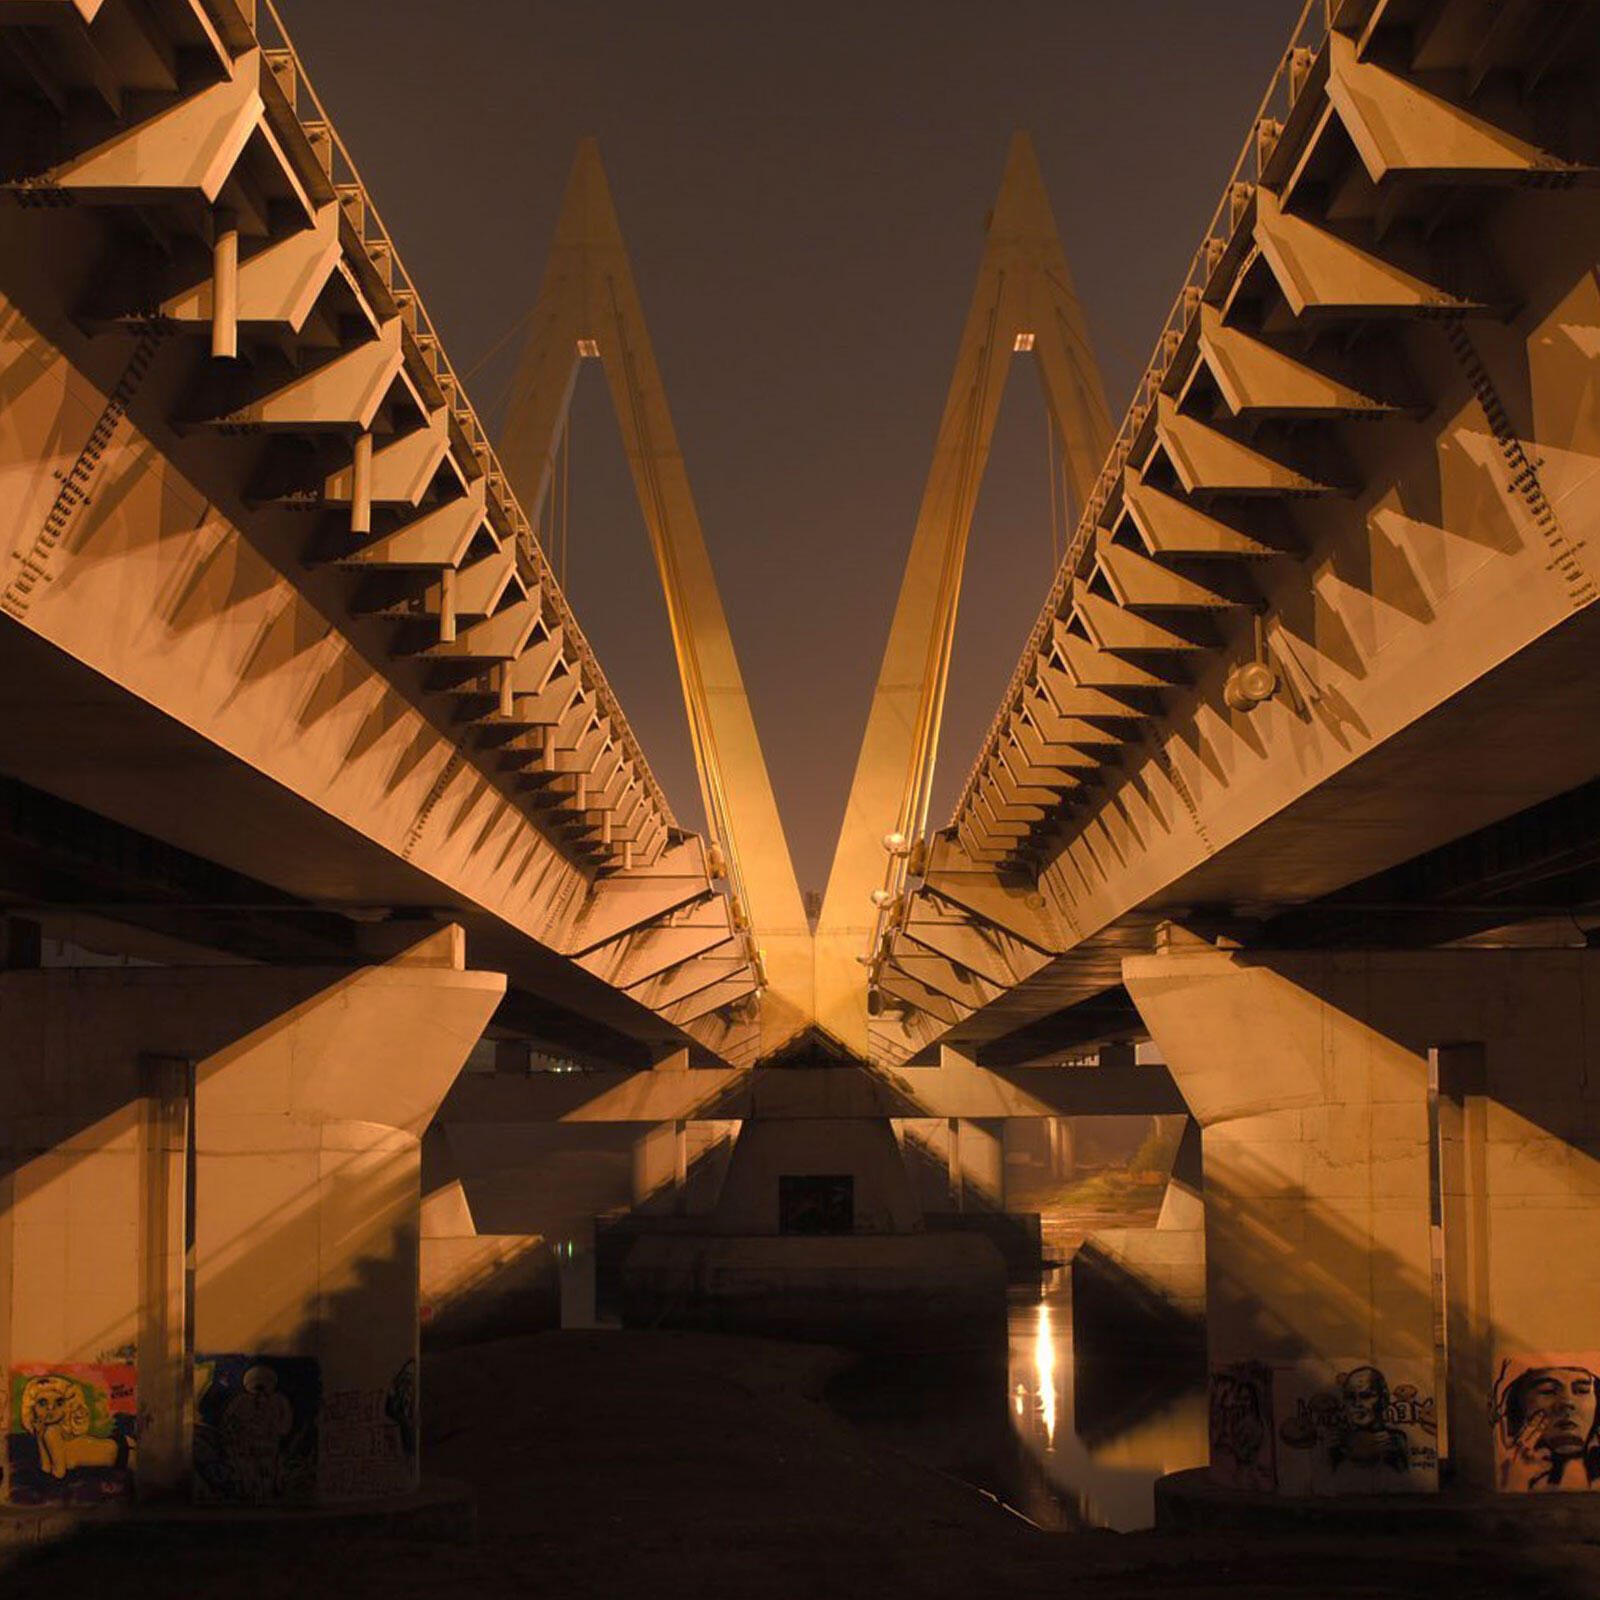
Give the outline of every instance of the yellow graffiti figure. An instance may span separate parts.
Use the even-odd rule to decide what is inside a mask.
[[[72,1469],[113,1467],[119,1463],[119,1440],[90,1434],[90,1409],[81,1385],[72,1379],[57,1373],[30,1378],[22,1389],[19,1411],[23,1430],[32,1435],[37,1444],[41,1469],[50,1477],[62,1481]]]

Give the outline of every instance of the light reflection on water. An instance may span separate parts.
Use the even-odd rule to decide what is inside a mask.
[[[1042,1298],[1010,1307],[1004,1370],[996,1349],[992,1363],[924,1356],[864,1359],[830,1385],[829,1398],[839,1411],[885,1444],[988,1493],[1042,1527],[1063,1531],[1091,1526],[1129,1531],[1153,1525],[1153,1483],[1164,1474],[1204,1463],[1207,1450],[1203,1358],[1153,1342],[1145,1344],[1126,1329],[1084,1351],[1076,1348],[1070,1290],[1063,1272]]]
[[[1153,1524],[1153,1482],[1167,1473],[1203,1464],[1206,1456],[1205,1392],[1192,1374],[1171,1371],[1169,1360],[1157,1348],[1079,1372],[1069,1291],[1055,1287],[1037,1305],[1011,1307],[1008,1372],[1011,1429],[1026,1461],[1044,1482],[1019,1508],[1038,1521],[1047,1521],[1046,1499],[1055,1499],[1066,1516],[1053,1519],[1056,1526],[1075,1516],[1088,1525],[1129,1531]],[[1082,1428],[1077,1414],[1080,1382],[1094,1385],[1095,1426]]]
[[[1052,1327],[1049,1305],[1042,1301],[1037,1308],[1037,1328],[1034,1343],[1035,1392],[1038,1400],[1038,1409],[1044,1428],[1047,1453],[1053,1448],[1057,1414],[1057,1398],[1055,1352],[1055,1333]]]

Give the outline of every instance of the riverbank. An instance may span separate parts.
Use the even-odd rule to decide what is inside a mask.
[[[1403,1600],[1444,1592],[1457,1600],[1578,1600],[1600,1597],[1600,1547],[1463,1547],[1443,1540],[1042,1533],[969,1489],[876,1444],[831,1412],[820,1397],[844,1358],[817,1348],[675,1333],[569,1331],[487,1343],[430,1356],[425,1364],[424,1437],[428,1473],[468,1481],[478,1494],[478,1543],[464,1547],[385,1539],[262,1538],[236,1543],[144,1540],[136,1548],[84,1541],[0,1560],[0,1591],[10,1600],[98,1595],[174,1600],[240,1596],[256,1600],[450,1600],[548,1596],[566,1600],[857,1600],[968,1600],[975,1596],[1099,1600],[1252,1600],[1300,1594],[1320,1600]]]

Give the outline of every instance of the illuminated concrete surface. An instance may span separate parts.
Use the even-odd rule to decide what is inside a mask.
[[[639,1235],[619,1274],[632,1321],[724,1304],[740,1331],[915,1323],[932,1305],[999,1326],[1006,1264],[983,1230],[1007,1218],[1007,1128],[1096,1115],[1192,1113],[1204,1131],[1204,1170],[1178,1173],[1155,1229],[1106,1228],[1098,1254],[1157,1298],[1193,1314],[1204,1261],[1212,1474],[1219,1487],[1291,1497],[1464,1487],[1512,1497],[1600,1484],[1600,1294],[1550,1262],[1594,1257],[1600,1136],[1587,1067],[1600,782],[1596,521],[1600,508],[1600,133],[1594,114],[1600,31],[1589,7],[1331,0],[1301,18],[1125,420],[1114,426],[1037,161],[1024,134],[1009,149],[825,897],[805,908],[598,147],[579,150],[500,443],[491,443],[351,159],[270,7],[227,0],[0,0],[0,506],[13,533],[0,552],[0,1070],[6,1079],[0,1315],[12,1506],[194,1499],[281,1508],[404,1495],[418,1484],[418,1318],[448,1340],[550,1321],[556,1265],[622,1217]],[[603,366],[663,584],[707,814],[706,839],[680,826],[564,593],[546,547],[576,372]],[[1033,358],[1077,528],[949,825],[928,815],[965,549],[1009,367]]]

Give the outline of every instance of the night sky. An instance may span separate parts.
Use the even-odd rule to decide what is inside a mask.
[[[576,141],[598,135],[803,889],[823,888],[1009,135],[1018,126],[1033,134],[1118,422],[1246,133],[1302,0],[828,0],[782,5],[702,0],[276,0],[306,67],[361,171],[481,416],[495,432],[520,342],[512,334],[532,303]],[[587,367],[574,403],[569,595],[682,823],[700,825],[700,805],[660,590],[600,371]],[[933,818],[945,822],[1048,587],[1052,563],[1044,408],[1026,356],[1015,358],[970,546]]]

